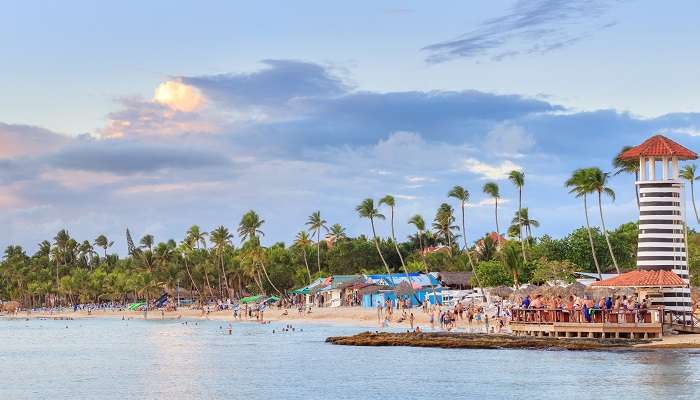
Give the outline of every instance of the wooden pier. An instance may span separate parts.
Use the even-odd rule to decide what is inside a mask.
[[[568,311],[564,310],[542,309],[514,309],[510,325],[512,332],[517,335],[544,337],[589,338],[617,338],[640,339],[652,339],[661,338],[663,334],[663,309],[657,309],[612,311],[593,309],[585,316],[581,310]]]

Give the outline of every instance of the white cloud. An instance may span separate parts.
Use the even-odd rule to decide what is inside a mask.
[[[423,176],[406,176],[405,178],[407,182],[416,183],[427,182],[431,182],[436,181],[432,178]]]
[[[487,151],[499,154],[507,155],[513,157],[521,157],[523,153],[531,149],[535,143],[534,137],[522,127],[518,125],[510,123],[501,123],[488,132],[484,143],[484,147]]]
[[[676,133],[683,134],[696,137],[700,135],[700,129],[693,126],[687,126],[689,127],[679,128],[669,128],[661,129],[660,132],[662,134],[669,134]]]
[[[465,208],[476,208],[489,207],[493,207],[495,202],[495,199],[491,198],[485,198],[476,203],[465,203]],[[509,203],[511,199],[505,198],[499,198],[498,202],[500,207],[501,204]]]
[[[193,86],[188,85],[176,80],[169,80],[160,84],[155,90],[153,101],[166,106],[174,110],[182,112],[192,112],[198,109],[204,104],[205,100],[200,90]]]
[[[417,198],[416,196],[406,195],[395,195],[394,197],[405,200],[415,200]]]
[[[522,170],[521,166],[516,164],[509,160],[506,160],[496,165],[491,165],[480,161],[474,158],[466,158],[462,164],[462,169],[463,169],[480,176],[481,179],[491,179],[496,180],[505,179],[508,173],[513,170]]]

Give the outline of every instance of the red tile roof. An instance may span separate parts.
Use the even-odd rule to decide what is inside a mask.
[[[661,135],[655,135],[645,141],[641,144],[626,151],[620,155],[620,159],[637,159],[642,156],[649,157],[649,156],[664,157],[677,157],[680,159],[697,159],[698,155],[694,152],[675,142]]]
[[[621,274],[615,277],[596,282],[590,285],[596,287],[683,287],[687,286],[683,279],[671,271],[663,270],[645,270],[641,271],[633,271]]]

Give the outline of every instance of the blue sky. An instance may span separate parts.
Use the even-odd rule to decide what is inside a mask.
[[[345,5],[322,2],[143,2],[24,2],[6,6],[0,17],[0,208],[0,247],[16,242],[30,249],[63,227],[82,240],[103,233],[114,238],[121,253],[126,226],[137,235],[152,233],[158,239],[181,238],[187,226],[196,223],[206,230],[220,224],[234,228],[243,212],[254,207],[266,220],[266,241],[290,240],[317,208],[330,223],[341,222],[353,235],[366,232],[366,222],[357,218],[353,207],[364,198],[393,194],[398,199],[398,235],[410,233],[405,221],[415,212],[430,219],[452,185],[461,184],[473,193],[468,213],[471,239],[493,228],[491,205],[486,203],[480,187],[489,179],[498,180],[503,193],[502,221],[512,218],[515,193],[502,174],[516,167],[526,172],[525,203],[542,226],[538,233],[563,234],[582,224],[581,205],[561,185],[573,168],[591,166],[610,169],[610,160],[620,147],[661,132],[693,149],[700,148],[700,82],[697,78],[700,51],[697,2],[532,0],[475,2],[355,2]],[[630,176],[612,180],[619,199],[606,207],[611,226],[636,218]]]

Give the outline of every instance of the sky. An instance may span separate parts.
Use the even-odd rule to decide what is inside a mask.
[[[429,222],[453,185],[463,185],[472,195],[466,210],[469,240],[495,229],[493,205],[480,190],[487,180],[499,183],[502,195],[499,212],[503,231],[517,209],[517,192],[504,177],[513,168],[525,172],[524,204],[542,225],[535,233],[562,236],[583,224],[582,202],[569,195],[563,183],[575,168],[594,166],[611,171],[611,160],[623,145],[634,145],[659,132],[697,151],[700,147],[700,86],[697,72],[700,56],[698,1],[495,0],[491,1],[401,2],[243,2],[125,1],[112,3],[83,1],[25,1],[5,5],[0,24],[0,247],[18,243],[30,251],[64,227],[80,241],[105,234],[116,243],[113,250],[124,255],[126,227],[137,237],[150,233],[158,240],[180,239],[193,223],[208,231],[221,224],[234,231],[243,212],[253,208],[265,219],[263,243],[290,242],[316,209],[329,222],[344,225],[350,235],[367,234],[370,226],[353,211],[362,200],[391,194],[397,199],[396,226],[400,239],[412,233],[408,218],[419,212]],[[619,175],[610,180],[618,198],[604,202],[608,227],[637,219],[632,176]],[[382,222],[378,232],[388,236],[389,224]]]

